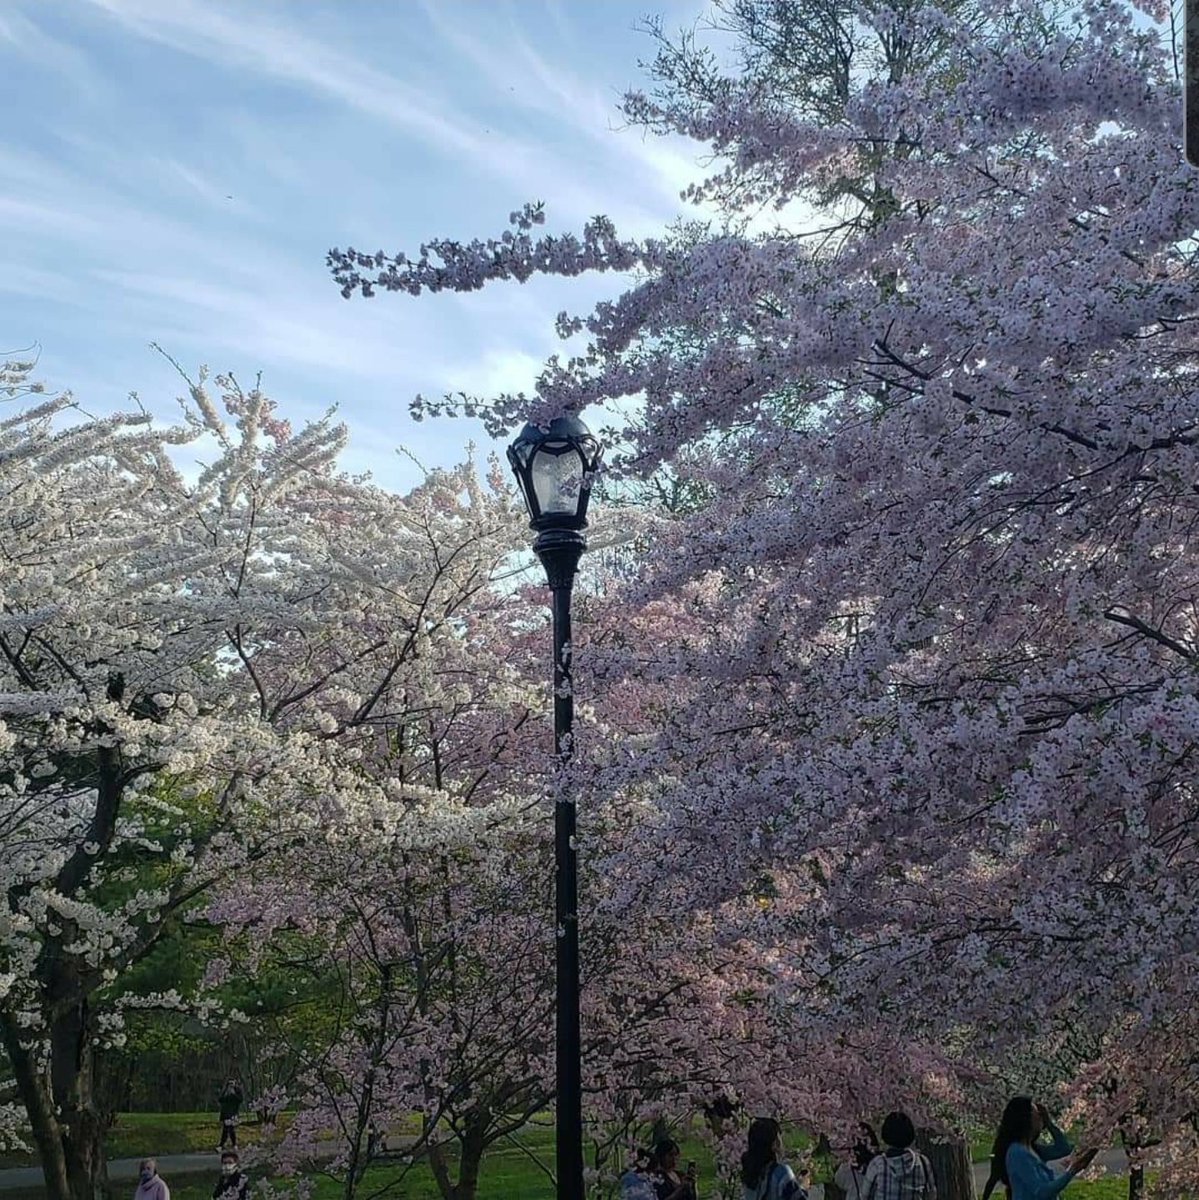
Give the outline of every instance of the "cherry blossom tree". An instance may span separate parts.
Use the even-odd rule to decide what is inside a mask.
[[[719,160],[711,179],[689,194],[730,206],[727,226],[696,240],[626,240],[602,217],[575,234],[538,235],[540,205],[513,214],[512,230],[489,242],[430,241],[413,257],[333,251],[329,258],[342,292],[472,290],[493,282],[607,270],[641,273],[621,299],[557,322],[571,349],[547,363],[534,393],[465,401],[496,430],[634,396],[643,408],[614,469],[634,475],[667,465],[703,486],[709,502],[663,529],[623,604],[626,639],[580,654],[580,691],[642,694],[614,723],[639,752],[603,745],[591,775],[598,795],[649,788],[680,860],[686,895],[770,982],[776,1013],[825,1050],[830,1071],[795,1116],[835,1109],[838,1079],[886,1080],[906,1095],[934,1092],[970,1064],[995,1063],[1075,1020],[1102,1033],[1095,1061],[1077,1068],[1070,1085],[1098,1137],[1134,1112],[1153,1129],[1156,1160],[1172,1170],[1193,1147],[1194,1043],[1177,1037],[1197,1002],[1195,704],[1195,451],[1199,414],[1193,367],[1199,184],[1182,159],[1180,95],[1169,45],[1122,3],[1093,0],[1046,23],[1031,4],[1001,42],[949,11],[926,7],[867,14],[881,40],[938,38],[942,54],[895,77],[851,73],[841,115],[833,125],[760,89],[720,88],[708,98],[633,95],[625,106],[647,124],[696,138]],[[888,202],[832,243],[736,224],[736,212],[815,200],[861,169],[863,152]],[[462,408],[462,401],[417,402],[422,413]],[[1098,1085],[1118,1063],[1119,1095]],[[770,1077],[781,1093],[797,1082],[783,1069]]]
[[[421,681],[433,679],[428,647],[446,631],[469,637],[469,605],[487,589],[490,567],[509,547],[513,526],[507,501],[466,468],[407,501],[339,473],[334,464],[346,432],[326,419],[294,433],[257,386],[246,390],[224,377],[215,403],[202,376],[189,390],[179,427],[157,431],[143,412],[84,419],[66,395],[16,412],[0,428],[0,501],[6,559],[0,632],[0,749],[0,844],[6,906],[0,922],[0,1029],[20,1100],[54,1200],[89,1198],[105,1176],[100,1123],[92,1093],[95,1048],[120,1036],[123,1007],[197,1005],[200,1015],[217,1016],[210,997],[125,995],[121,975],[217,885],[253,872],[256,864],[286,862],[321,826],[331,805],[367,827],[393,819],[395,785],[362,769],[374,745],[391,737],[396,714],[422,712]],[[194,478],[179,471],[172,457],[194,446],[210,454]],[[9,364],[2,379],[10,395],[28,389],[28,365]]]
[[[269,862],[220,889],[208,913],[240,950],[210,964],[210,983],[217,989],[238,971],[298,962],[317,981],[309,1003],[335,1015],[299,1051],[303,1059],[295,1087],[274,1093],[271,1104],[299,1109],[272,1154],[285,1173],[305,1177],[319,1170],[337,1180],[344,1196],[405,1190],[410,1170],[429,1171],[445,1200],[471,1200],[490,1147],[517,1145],[551,1177],[553,1167],[527,1139],[554,1099],[552,857],[542,622],[530,619],[528,594],[492,591],[459,626],[430,643],[418,680],[405,673],[390,685],[409,700],[391,705],[390,735],[368,750],[358,768],[388,788],[394,803],[369,823],[334,799],[324,802],[321,821],[296,852],[306,870],[283,875]],[[584,883],[590,902],[584,965],[588,1031],[583,1049],[591,1096],[592,1167],[598,1181],[612,1175],[627,1138],[663,1119],[681,1119],[724,1078],[725,1036],[708,1038],[711,988],[693,936],[681,947],[673,893],[628,892],[623,867],[657,813],[645,805],[611,803],[591,818],[594,842]]]

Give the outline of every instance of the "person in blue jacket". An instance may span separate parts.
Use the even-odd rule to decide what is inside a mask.
[[[1027,1096],[1016,1096],[1009,1101],[1001,1118],[993,1149],[992,1174],[1006,1186],[1010,1200],[1051,1200],[1094,1160],[1097,1150],[1091,1149],[1075,1155],[1064,1172],[1057,1174],[1046,1164],[1071,1155],[1073,1147],[1064,1134],[1049,1117],[1045,1109]],[[1049,1131],[1052,1140],[1047,1144],[1040,1141],[1041,1133]]]

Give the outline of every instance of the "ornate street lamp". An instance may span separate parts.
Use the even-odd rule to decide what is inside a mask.
[[[537,535],[533,547],[544,568],[551,591],[554,665],[553,669],[555,751],[559,772],[566,766],[572,752],[573,696],[571,676],[571,596],[578,563],[587,543],[583,535],[592,482],[601,461],[602,447],[579,418],[563,415],[544,428],[528,423],[507,452]],[[555,805],[556,937],[556,1055],[557,1071],[556,1164],[558,1200],[583,1200],[583,1164],[579,955],[577,895],[576,805],[565,788],[558,786]]]

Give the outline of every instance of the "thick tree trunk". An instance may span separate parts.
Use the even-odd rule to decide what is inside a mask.
[[[72,1200],[61,1130],[55,1117],[55,1108],[48,1078],[31,1051],[21,1044],[19,1032],[11,1017],[0,1018],[4,1036],[5,1047],[41,1162],[48,1200]]]
[[[1130,1168],[1128,1186],[1128,1200],[1143,1200],[1145,1189],[1144,1167],[1135,1165]]]
[[[444,1145],[438,1142],[428,1144],[427,1155],[428,1161],[443,1200],[455,1200],[455,1187],[450,1175],[449,1167]]]
[[[49,1200],[92,1200],[109,1195],[104,1147],[104,1123],[94,1104],[94,1052],[89,1033],[86,1001],[62,1007],[50,1027],[50,1060],[47,1065],[38,1054],[21,1044],[20,1031],[10,1017],[2,1019],[5,1047],[40,1158]]]
[[[939,1200],[975,1200],[975,1186],[969,1144],[965,1138],[955,1134],[947,1137],[922,1130],[918,1134],[917,1147],[929,1160],[933,1170]]]
[[[440,1192],[444,1200],[476,1200],[481,1162],[487,1145],[486,1138],[487,1129],[490,1122],[490,1110],[480,1109],[468,1116],[460,1145],[456,1183],[452,1180],[444,1143],[431,1144],[428,1149],[428,1159]]]
[[[87,1001],[80,996],[81,990],[72,979],[67,984],[79,998],[65,1005],[51,1025],[51,1085],[62,1131],[65,1161],[73,1200],[93,1200],[109,1195],[104,1147],[104,1124],[97,1109],[95,1091],[95,1054],[91,1034]]]
[[[486,1132],[491,1119],[490,1109],[484,1106],[472,1112],[466,1124],[459,1157],[458,1181],[454,1194],[454,1200],[476,1200],[481,1162],[486,1146]]]

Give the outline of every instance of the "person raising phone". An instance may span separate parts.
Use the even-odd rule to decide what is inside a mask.
[[[678,1143],[665,1138],[655,1146],[651,1160],[651,1171],[658,1200],[697,1200],[696,1179],[696,1167],[694,1162],[688,1163],[686,1175],[680,1175],[677,1170],[681,1151]]]
[[[1007,1188],[1011,1200],[1051,1200],[1094,1160],[1097,1149],[1090,1149],[1075,1155],[1065,1172],[1057,1175],[1046,1163],[1069,1155],[1073,1148],[1060,1129],[1049,1119],[1046,1111],[1028,1096],[1016,1096],[1009,1101],[1001,1118],[994,1145],[992,1171]],[[1047,1128],[1054,1139],[1048,1146],[1039,1143],[1040,1136]]]

